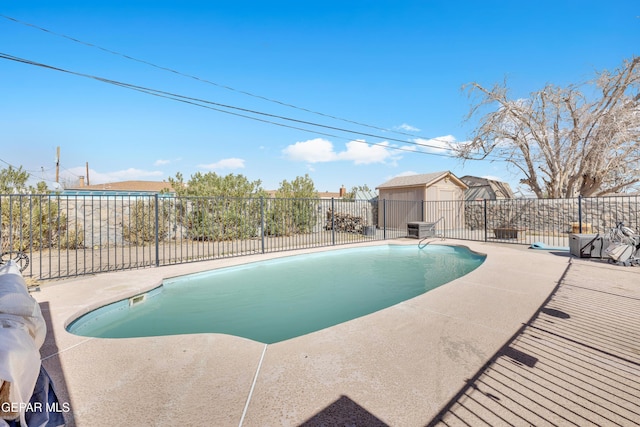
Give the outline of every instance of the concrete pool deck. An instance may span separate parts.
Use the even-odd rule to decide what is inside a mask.
[[[157,287],[164,278],[271,258],[339,248],[360,247],[364,244],[233,258],[164,267],[102,274],[55,282],[34,293],[48,324],[48,336],[41,350],[43,364],[53,379],[60,401],[69,405],[68,425],[89,426],[137,425],[278,426],[318,425],[397,426],[436,425],[441,417],[449,425],[478,424],[480,420],[492,425],[608,424],[632,425],[640,422],[640,268],[611,266],[596,260],[577,259],[561,253],[525,249],[521,246],[449,240],[431,243],[462,245],[488,256],[484,264],[470,274],[420,296],[372,314],[333,327],[279,343],[268,345],[220,333],[125,339],[101,339],[76,336],[65,331],[65,326],[80,314]],[[414,239],[398,239],[374,244],[418,244]]]

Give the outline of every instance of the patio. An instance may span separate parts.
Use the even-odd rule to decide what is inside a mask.
[[[372,314],[327,329],[279,343],[268,345],[232,336],[208,334],[122,339],[97,339],[71,335],[63,328],[72,319],[99,306],[157,287],[163,278],[292,254],[278,253],[105,274],[53,282],[32,295],[39,301],[48,324],[48,337],[41,351],[43,362],[55,383],[61,401],[69,403],[68,425],[216,425],[220,426],[343,425],[435,425],[476,424],[481,420],[491,425],[614,424],[627,425],[640,423],[640,330],[640,306],[639,269],[612,266],[600,261],[570,258],[567,253],[530,250],[517,245],[447,240],[431,244],[460,244],[487,255],[487,261],[474,272],[420,296]],[[414,239],[399,239],[368,244],[418,244]],[[327,249],[295,250],[295,254]]]

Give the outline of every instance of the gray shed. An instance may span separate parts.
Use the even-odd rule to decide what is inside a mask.
[[[509,199],[513,199],[514,195],[508,183],[500,181],[484,178],[472,176],[465,176],[460,179],[469,187],[465,192],[465,200],[481,200],[486,199],[490,200]]]
[[[380,204],[390,200],[390,209],[393,205],[393,215],[386,215],[386,220],[383,216],[385,214],[383,209],[379,209],[378,225],[382,226],[385,220],[387,227],[395,227],[400,228],[405,227],[407,222],[416,221],[434,222],[443,219],[446,228],[460,227],[460,221],[464,222],[464,192],[469,188],[465,183],[449,171],[442,171],[433,173],[396,177],[378,186]],[[422,203],[424,202],[441,202],[439,203]]]

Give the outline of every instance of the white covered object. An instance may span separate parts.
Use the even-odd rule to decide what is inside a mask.
[[[28,291],[26,285],[17,265],[13,260],[0,265],[0,382],[4,381],[10,383],[8,402],[0,402],[7,411],[0,411],[0,415],[9,416],[6,412],[19,412],[22,425],[27,426],[24,418],[26,406],[31,398],[40,370],[40,357],[39,350],[44,341],[46,333],[46,326],[38,304]],[[0,416],[0,425],[5,424]]]

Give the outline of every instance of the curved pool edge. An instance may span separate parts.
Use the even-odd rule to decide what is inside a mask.
[[[105,299],[88,303],[66,320],[64,324],[65,329],[67,329],[75,322],[85,315],[115,303],[126,301],[131,298],[151,292],[163,286],[162,281],[160,281],[149,285],[131,289],[124,291],[123,294],[117,295],[112,295],[105,297]]]
[[[262,344],[272,344],[301,336],[298,335],[275,341],[263,340],[252,338],[244,334],[234,334],[223,331],[207,332],[196,332],[182,331],[171,333],[160,333],[156,329],[153,334],[146,335],[136,334],[129,336],[109,337],[103,335],[115,335],[113,333],[99,334],[91,333],[96,323],[104,322],[101,317],[115,315],[125,312],[131,315],[137,311],[128,311],[134,306],[145,303],[149,298],[158,297],[162,298],[162,293],[168,285],[175,286],[175,282],[183,283],[190,280],[194,280],[203,275],[208,275],[219,270],[229,270],[233,272],[244,267],[263,264],[270,265],[276,260],[301,258],[307,256],[327,253],[342,254],[346,255],[354,251],[371,248],[384,248],[403,247],[411,249],[412,244],[396,244],[387,244],[369,245],[365,248],[360,245],[355,247],[338,248],[303,254],[291,254],[266,260],[262,259],[242,263],[232,266],[219,267],[195,273],[190,273],[180,276],[164,277],[160,283],[143,288],[132,290],[131,294],[122,295],[88,305],[70,317],[65,323],[65,329],[70,333],[80,336],[99,339],[110,338],[138,338],[146,336],[161,336],[181,334],[196,334],[211,333],[235,336],[255,341]],[[363,314],[359,314],[340,323],[348,322],[360,317],[367,316],[410,300],[467,275],[481,266],[486,259],[486,255],[472,250],[468,246],[456,244],[446,244],[442,242],[437,245],[426,245],[415,248],[417,252],[425,251],[434,252],[428,248],[443,247],[450,248],[451,252],[446,252],[462,262],[475,263],[473,266],[465,264],[464,269],[470,269],[461,276],[453,278],[442,284],[435,283],[419,294]],[[305,332],[301,335],[312,333],[337,325],[334,324]],[[138,303],[135,299],[142,299]],[[348,306],[341,306],[348,310]]]
[[[51,326],[42,353],[45,365],[62,389],[63,398],[70,399],[78,423],[89,425],[169,419],[178,416],[191,416],[195,422],[215,420],[217,425],[237,425],[246,406],[245,425],[262,425],[268,419],[278,426],[283,419],[292,425],[302,422],[345,396],[389,424],[423,425],[460,387],[536,310],[552,290],[567,260],[545,254],[481,243],[447,240],[442,244],[464,246],[487,257],[484,263],[474,271],[431,292],[367,316],[307,335],[267,346],[240,338],[213,334],[124,339],[95,339],[75,336],[64,329],[65,321],[84,306],[106,300],[115,278],[124,278],[131,287],[160,282],[163,276],[182,274],[187,269],[170,267],[104,275],[43,288],[36,296]],[[178,404],[166,405],[167,383],[188,384]],[[106,388],[109,392],[108,400],[122,409],[115,414],[104,406]],[[247,397],[261,359],[262,363],[251,400],[247,405]],[[402,239],[383,243],[418,245],[416,240]],[[151,378],[163,379],[157,389],[148,387]],[[143,403],[136,397],[143,393],[146,397]],[[398,408],[417,408],[409,413]],[[234,261],[247,262],[248,256]],[[200,270],[209,269],[202,263]]]
[[[59,281],[51,284],[42,286],[42,290],[59,288],[58,286],[75,284],[84,288],[89,281],[101,284],[98,294],[85,290],[79,295],[87,297],[77,305],[78,309],[69,315],[64,323],[65,329],[72,323],[84,315],[92,311],[116,302],[122,301],[162,286],[164,281],[184,275],[193,274],[233,266],[273,259],[346,248],[353,247],[375,246],[389,243],[380,241],[329,247],[311,248],[292,251],[286,251],[264,254],[259,254],[211,260],[134,270],[108,272],[91,276]],[[134,284],[123,284],[135,280]]]

